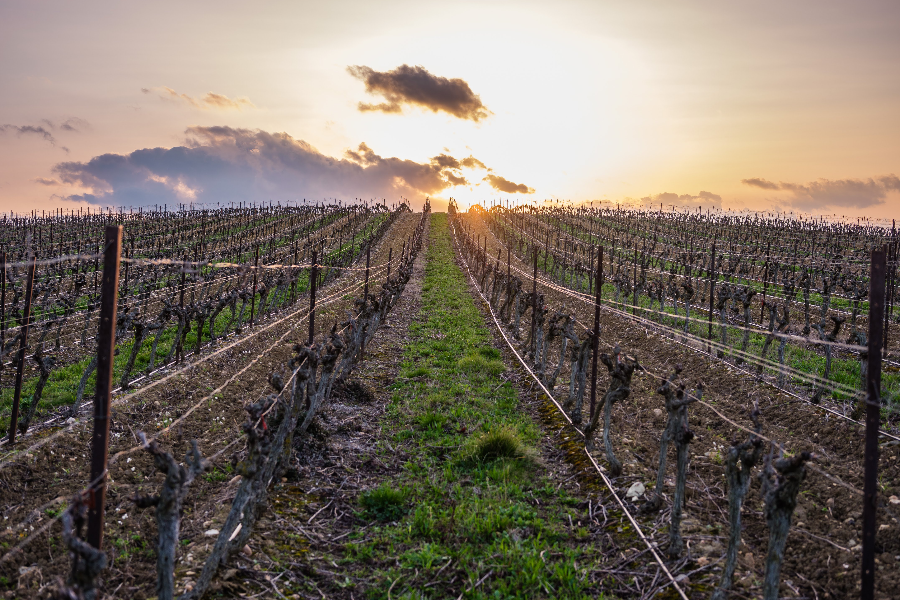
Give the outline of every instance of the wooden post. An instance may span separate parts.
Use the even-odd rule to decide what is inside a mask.
[[[3,348],[5,343],[6,321],[5,311],[6,295],[6,273],[7,253],[4,249],[0,254],[0,348]],[[3,367],[2,358],[0,358],[0,375],[2,375]]]
[[[366,259],[365,284],[364,282],[364,303],[368,303],[368,289],[369,285],[370,265],[370,245],[367,244]]]
[[[389,280],[390,278],[391,267],[392,259],[392,247],[389,248],[389,253],[387,269],[387,274],[386,279]]]
[[[886,262],[885,249],[872,249],[871,257],[869,307],[868,363],[866,382],[866,435],[865,439],[863,519],[862,536],[862,581],[861,596],[862,600],[872,600],[874,596],[875,550],[875,540],[877,528],[876,501],[877,496],[878,448],[878,435],[880,420],[880,407],[882,344]]]
[[[258,272],[259,254],[259,245],[257,244],[255,251],[254,276],[253,277],[253,290],[251,300],[251,311],[249,325],[251,329],[253,327],[255,303],[255,298],[257,291]]]
[[[291,299],[290,304],[293,305],[296,300],[296,288],[297,280],[299,273],[297,270],[298,260],[298,243],[296,239],[296,232],[294,235],[294,258],[293,263],[294,269],[292,275],[292,280]]]
[[[536,317],[537,305],[536,282],[538,263],[538,249],[535,247],[534,256],[533,279],[533,292],[532,315],[532,329],[531,333],[532,343],[536,342],[535,341],[534,337],[536,333]]]
[[[716,279],[715,272],[716,248],[715,241],[712,247],[710,268],[709,271],[710,291],[709,302],[708,327],[709,350],[712,354],[712,343],[711,345],[712,335],[715,283]]]
[[[312,345],[314,334],[315,307],[317,274],[317,252],[313,249],[312,256],[312,264],[310,274],[310,304],[309,327],[309,334],[308,343]]]
[[[770,249],[771,241],[767,243],[766,259],[765,263],[763,289],[761,309],[760,316],[760,325],[764,322],[765,301],[767,293]]]
[[[887,350],[888,344],[889,324],[890,314],[892,306],[892,294],[895,264],[897,259],[895,246],[892,239],[890,244],[886,245],[887,251],[887,260],[886,271],[890,270],[885,292],[884,324],[883,339],[883,349]]]
[[[589,423],[592,423],[596,408],[596,395],[597,367],[599,344],[599,327],[600,309],[601,291],[603,256],[603,247],[599,245],[598,252],[598,256],[597,291],[595,297],[595,317],[594,326],[592,334],[592,360]]]
[[[35,260],[32,255],[29,266],[22,325],[22,334],[18,356],[15,383],[14,397],[10,422],[8,442],[11,447],[15,442],[16,432],[17,428],[23,378],[28,333],[30,321],[32,302],[33,288],[35,269]]]
[[[632,315],[635,316],[636,314],[636,307],[638,300],[637,280],[638,258],[638,251],[635,243],[634,252],[634,261],[633,284],[633,306]]]
[[[91,455],[91,483],[88,519],[87,542],[96,549],[101,550],[105,504],[109,434],[109,407],[111,398],[116,325],[119,275],[122,235],[123,226],[107,226],[106,236],[98,334],[96,388],[94,404],[94,417]]]

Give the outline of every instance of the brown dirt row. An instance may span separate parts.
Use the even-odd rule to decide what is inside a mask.
[[[835,598],[849,596],[859,589],[862,496],[840,483],[860,491],[863,484],[862,454],[864,433],[859,426],[836,418],[756,381],[726,364],[687,349],[624,318],[601,311],[601,351],[609,352],[617,342],[627,354],[637,357],[650,373],[669,376],[677,363],[685,368],[681,379],[692,389],[702,381],[705,385],[704,399],[732,420],[750,429],[749,411],[758,401],[764,424],[763,435],[782,443],[789,452],[812,451],[818,456],[803,485],[785,555],[781,594],[787,597]],[[704,569],[690,577],[697,597],[707,597],[710,589],[718,580],[717,562],[722,558],[728,530],[724,475],[721,458],[732,440],[748,437],[705,407],[696,405],[690,408],[690,425],[697,436],[691,444],[684,531],[691,560],[686,570]],[[655,483],[660,435],[665,423],[662,397],[654,393],[660,382],[656,376],[645,374],[634,377],[631,397],[614,408],[613,438],[618,457],[624,462],[624,474],[613,481],[620,496],[637,480],[650,489]],[[889,497],[900,495],[900,463],[897,444],[884,443],[880,462],[879,521],[876,587],[878,597],[889,597],[900,582],[900,506],[889,503]],[[736,581],[736,593],[753,598],[759,594],[768,537],[758,479],[754,479],[744,505],[744,535]],[[545,287],[546,304],[552,309],[565,309],[575,314],[585,328],[593,327],[593,307]],[[495,257],[500,246],[479,217],[465,215],[475,234],[487,239],[489,256]],[[664,528],[668,513],[642,517],[642,527],[654,531]],[[565,369],[554,394],[560,401],[567,395],[567,373]],[[601,368],[597,389],[604,391],[608,378]],[[672,493],[674,472],[670,462],[666,491]],[[604,466],[603,454],[596,451],[595,458]],[[514,263],[530,273],[530,266]]]
[[[160,441],[178,457],[184,455],[190,439],[198,439],[205,457],[226,449],[216,461],[217,471],[194,481],[185,503],[182,531],[183,548],[180,565],[187,569],[200,566],[214,538],[203,535],[223,520],[236,487],[228,466],[241,454],[240,425],[245,419],[244,405],[268,391],[268,375],[284,366],[295,342],[307,339],[308,321],[289,319],[246,341],[115,408],[111,428],[110,455],[137,445],[136,431],[154,433],[182,414],[258,356],[262,357],[214,399],[204,403]],[[77,423],[71,432],[60,434],[58,427],[18,443],[24,449],[49,436],[59,435],[41,448],[16,457],[14,462],[0,469],[0,504],[4,519],[0,528],[0,542],[6,546],[2,554],[51,521],[57,510],[64,507],[69,497],[88,483],[90,420]],[[152,596],[155,579],[155,521],[151,510],[136,510],[131,497],[157,491],[162,480],[146,451],[138,451],[123,457],[110,467],[104,549],[111,559],[103,580],[106,597]],[[59,524],[54,522],[48,533],[37,535],[22,551],[0,564],[0,573],[8,587],[7,597],[40,597],[58,577],[66,577],[69,561],[59,541]],[[391,246],[397,255],[404,240],[413,232],[421,215],[403,214],[372,252],[372,265],[385,263]],[[317,336],[344,320],[354,300],[363,293],[361,288],[316,312]],[[320,300],[330,293],[362,281],[363,271],[348,271],[317,294]],[[287,310],[260,323],[255,330],[283,317]],[[295,325],[295,329],[270,351],[269,346]],[[55,499],[60,499],[45,512],[34,510]],[[370,283],[370,290],[384,281],[384,273]],[[27,518],[31,520],[22,530],[11,529]],[[305,306],[302,299],[292,310]]]

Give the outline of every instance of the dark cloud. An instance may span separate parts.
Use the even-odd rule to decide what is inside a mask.
[[[749,179],[742,179],[741,181],[743,184],[764,189],[776,190],[779,189],[779,185],[761,178],[751,178]]]
[[[392,157],[382,157],[364,143],[339,158],[324,155],[312,146],[287,134],[223,127],[188,127],[184,144],[171,148],[150,148],[138,150],[126,155],[104,154],[85,162],[60,162],[53,169],[53,174],[61,183],[84,188],[86,192],[68,198],[107,205],[147,205],[185,202],[292,201],[304,199],[371,197],[390,198],[435,195],[451,187],[469,183],[452,167],[461,162],[446,154],[424,163]]]
[[[830,180],[822,179],[804,184],[785,182],[774,183],[761,178],[745,179],[741,180],[745,185],[770,190],[779,190],[789,192],[792,196],[788,201],[791,206],[803,210],[817,210],[827,207],[854,208],[865,208],[883,204],[890,192],[900,191],[900,178],[891,174],[875,178]]]
[[[231,99],[224,95],[210,92],[201,98],[196,98],[182,93],[180,94],[171,88],[164,86],[157,88],[141,88],[142,93],[147,94],[157,93],[158,97],[163,100],[184,103],[196,108],[203,110],[240,110],[246,108],[255,108],[255,106],[249,99],[243,98]]]
[[[432,164],[435,164],[442,167],[454,169],[459,169],[461,165],[460,161],[459,161],[453,157],[446,154],[441,154],[431,159]]]
[[[512,194],[529,194],[534,193],[534,189],[530,188],[524,184],[517,184],[497,175],[489,174],[484,179],[484,181],[488,181],[493,188],[499,191]]]
[[[457,176],[452,173],[447,173],[446,176],[449,183],[454,186],[464,185],[468,185],[468,182],[465,177],[461,176]]]
[[[33,125],[18,126],[7,124],[0,125],[0,132],[13,132],[19,137],[26,135],[36,135],[41,137],[52,145],[55,145],[56,141],[51,132],[42,126],[31,126]]]
[[[451,79],[433,75],[421,66],[412,67],[405,64],[391,71],[379,72],[367,66],[350,66],[346,69],[354,77],[364,82],[368,93],[382,96],[387,102],[377,104],[359,103],[357,108],[361,111],[379,111],[387,113],[401,113],[404,104],[426,107],[434,112],[443,111],[461,119],[479,121],[491,114],[478,95],[474,94],[467,82],[458,78]]]
[[[57,186],[61,184],[58,180],[41,177],[37,177],[39,178],[32,179],[32,182],[47,186]]]
[[[711,208],[721,208],[722,199],[720,195],[705,191],[700,191],[697,195],[685,194],[680,194],[666,192],[641,198],[642,202],[667,205],[673,205],[685,207],[694,207],[705,206]]]

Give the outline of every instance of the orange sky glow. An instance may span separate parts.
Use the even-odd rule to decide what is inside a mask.
[[[0,212],[87,207],[306,201],[410,198],[416,208],[429,195],[439,211],[452,196],[464,207],[474,203],[567,201],[703,210],[765,211],[889,220],[900,214],[900,8],[896,2],[601,2],[242,2],[73,3],[41,0],[0,5]]]

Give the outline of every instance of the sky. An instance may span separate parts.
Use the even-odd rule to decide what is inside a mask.
[[[0,212],[125,206],[376,199],[391,203],[406,197],[417,207],[429,195],[439,210],[451,196],[465,205],[501,200],[516,203],[554,201],[835,215],[848,218],[893,219],[900,211],[900,3],[889,1],[708,2],[704,1],[410,2],[67,2],[0,0]]]

